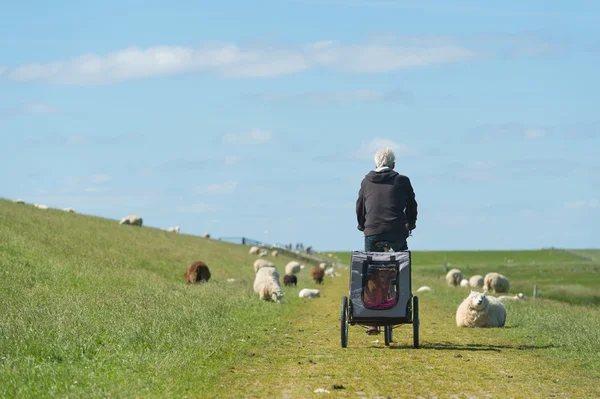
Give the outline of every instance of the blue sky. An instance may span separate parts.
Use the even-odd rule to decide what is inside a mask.
[[[182,233],[223,237],[245,236],[273,243],[302,242],[319,250],[362,250],[362,234],[356,230],[355,203],[361,179],[373,167],[372,154],[381,147],[390,146],[397,152],[397,170],[411,178],[419,206],[419,220],[409,246],[413,250],[575,248],[598,247],[600,214],[600,78],[600,5],[592,1],[513,1],[289,0],[199,2],[115,1],[98,2],[52,1],[3,2],[0,10],[0,196],[116,219],[132,214],[142,215],[145,225],[163,228],[179,225]]]

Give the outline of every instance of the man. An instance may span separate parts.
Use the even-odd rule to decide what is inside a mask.
[[[412,186],[409,178],[394,171],[395,165],[395,156],[391,148],[385,148],[377,152],[374,157],[375,163],[375,170],[368,173],[362,181],[356,205],[356,211],[359,230],[364,232],[366,252],[380,252],[385,249],[376,246],[376,242],[385,241],[389,243],[389,247],[395,251],[408,250],[407,239],[411,231],[416,228],[417,212],[417,204]],[[377,326],[367,329],[367,334],[378,334],[379,330]]]

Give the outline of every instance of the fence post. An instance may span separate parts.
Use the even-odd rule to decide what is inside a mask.
[[[534,299],[537,298],[538,290],[538,286],[537,283],[534,287],[533,296]]]

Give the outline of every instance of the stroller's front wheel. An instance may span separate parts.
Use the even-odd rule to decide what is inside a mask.
[[[341,344],[342,348],[346,348],[348,340],[348,320],[349,316],[348,307],[348,298],[345,296],[342,297],[341,310],[340,326],[341,330]]]

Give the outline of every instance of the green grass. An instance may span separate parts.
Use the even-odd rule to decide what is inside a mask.
[[[348,292],[348,274],[325,280],[320,300],[306,300],[296,297],[302,287],[315,287],[305,271],[299,274],[299,288],[285,288],[284,305],[259,301],[252,290],[254,256],[250,256],[246,247],[144,227],[120,226],[117,221],[17,205],[0,199],[0,397],[37,398],[51,397],[262,398],[302,398],[322,396],[312,392],[319,387],[330,389],[332,397],[441,397],[579,398],[600,397],[600,308],[588,299],[597,293],[597,252],[532,251],[512,252],[414,252],[413,286],[430,285],[434,292],[420,295],[422,349],[413,350],[411,325],[399,326],[394,333],[394,343],[388,348],[366,335],[358,325],[350,327],[349,349],[340,349],[339,326],[340,298]],[[458,329],[453,318],[457,307],[468,291],[446,287],[441,266],[445,256],[451,267],[458,267],[467,275],[497,270],[510,277],[513,290],[529,294],[535,282],[540,286],[540,299],[507,304],[508,316],[506,329]],[[211,267],[212,277],[208,284],[186,285],[183,276],[187,264],[201,259]],[[550,290],[568,287],[585,306],[564,302],[571,299],[559,291],[557,301],[551,299]],[[289,260],[282,257],[274,259],[280,271]],[[332,384],[343,384],[344,390],[332,391]],[[349,260],[349,253],[339,253],[337,258]]]

